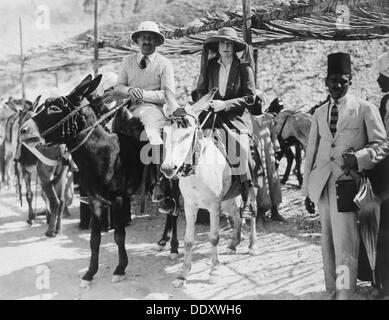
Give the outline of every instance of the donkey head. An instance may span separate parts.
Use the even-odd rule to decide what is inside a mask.
[[[79,130],[85,125],[85,119],[80,110],[76,109],[88,104],[85,97],[95,90],[101,80],[101,75],[92,80],[92,76],[88,75],[70,94],[65,97],[57,97],[49,98],[37,109],[38,113],[29,120],[24,123],[20,129],[20,140],[25,143],[33,147],[39,143],[45,145],[52,145],[66,143],[70,138],[74,138]]]
[[[283,102],[278,98],[275,98],[270,104],[268,108],[265,112],[267,113],[271,113],[276,114],[280,113],[284,108]]]
[[[184,111],[178,116],[173,115],[167,118],[165,122],[164,129],[165,158],[161,166],[162,173],[168,178],[176,177],[182,169],[185,164],[185,162],[192,150],[195,137],[195,133],[198,128],[198,117],[200,113],[208,108],[218,88],[213,89],[194,104],[186,106]],[[165,89],[165,98],[168,108],[173,109],[177,107],[178,105],[174,98],[174,94],[170,91]]]

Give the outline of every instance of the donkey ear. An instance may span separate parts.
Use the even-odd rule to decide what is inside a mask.
[[[197,114],[201,113],[204,110],[208,108],[214,96],[218,90],[218,88],[213,88],[205,95],[199,100],[197,102],[190,106],[187,107]]]
[[[32,109],[35,113],[35,111],[39,104],[41,97],[41,95],[39,95],[35,100],[32,105]]]
[[[89,95],[96,90],[100,83],[102,79],[102,74],[100,74],[94,79],[88,83],[88,89],[84,95],[84,96],[88,96]]]
[[[88,88],[88,84],[92,81],[92,75],[90,74],[82,80],[67,96],[68,99],[73,103],[77,104],[84,96]]]

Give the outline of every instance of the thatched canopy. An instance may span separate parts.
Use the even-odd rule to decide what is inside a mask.
[[[252,24],[253,46],[260,47],[268,44],[312,39],[333,40],[363,40],[383,38],[389,36],[389,0],[300,0],[296,1],[282,0],[275,0],[272,5],[251,8]],[[164,54],[190,54],[200,51],[203,41],[208,35],[225,26],[232,26],[240,32],[243,22],[242,8],[234,10],[207,16],[193,22],[189,27],[181,28],[161,24],[161,28],[167,39],[166,44],[159,49]],[[75,38],[65,44],[60,44],[43,49],[37,49],[25,54],[25,73],[56,71],[68,67],[92,63],[94,59],[93,54],[94,39],[92,30]],[[121,60],[125,53],[138,50],[136,45],[130,43],[130,36],[132,32],[124,23],[101,27],[99,41],[99,61],[101,65]],[[19,72],[20,68],[19,56],[14,56],[7,61],[3,61],[0,72]]]

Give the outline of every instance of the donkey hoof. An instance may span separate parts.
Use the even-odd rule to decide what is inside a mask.
[[[80,288],[85,289],[90,288],[92,284],[92,281],[85,280],[81,279],[80,284]]]
[[[257,256],[258,254],[258,250],[255,248],[249,248],[249,255],[253,256]]]
[[[185,282],[185,280],[183,279],[175,279],[172,283],[172,285],[176,288],[182,288],[184,286]]]
[[[31,225],[29,226],[33,225],[34,221],[31,219],[32,220],[29,219],[25,221],[27,222],[27,224]]]
[[[167,246],[157,245],[156,250],[157,251],[164,251],[166,247]]]
[[[177,253],[171,253],[170,256],[170,260],[175,261],[177,261],[179,257],[179,254]]]
[[[236,249],[228,248],[226,250],[226,254],[229,255],[235,255],[236,253]]]
[[[113,275],[112,279],[112,283],[117,283],[122,281],[125,280],[126,276],[127,275]]]
[[[49,238],[53,238],[57,236],[56,235],[54,232],[50,232],[48,230],[45,234],[45,236]]]

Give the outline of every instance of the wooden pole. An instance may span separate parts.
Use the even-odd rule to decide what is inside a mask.
[[[252,34],[251,29],[252,25],[251,16],[251,9],[250,0],[242,0],[243,8],[243,34],[245,42],[249,45],[250,54],[254,61],[254,66],[252,66],[254,70],[254,75],[255,83],[257,83],[257,57],[258,53],[256,48],[254,53],[253,55],[252,40]]]
[[[99,38],[98,25],[98,0],[95,0],[94,21],[94,75],[96,76],[98,75],[99,63],[99,53],[98,42]]]
[[[25,97],[25,92],[24,73],[24,59],[23,46],[22,27],[22,22],[21,17],[19,17],[19,21],[20,37],[20,62],[21,66],[20,73],[20,78],[22,90],[22,98],[24,101]]]
[[[55,77],[55,85],[57,89],[59,85],[58,74],[57,72],[54,73]]]
[[[245,42],[250,46],[252,46],[252,42],[251,25],[251,11],[250,0],[242,0],[243,8],[243,34]]]

